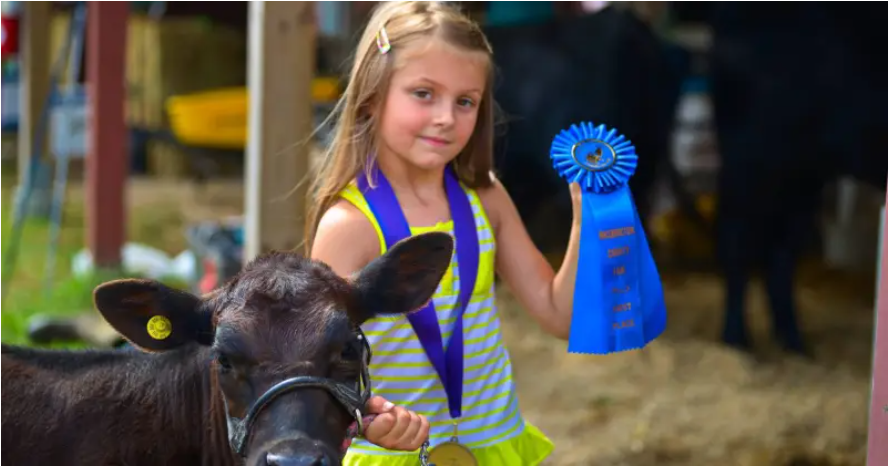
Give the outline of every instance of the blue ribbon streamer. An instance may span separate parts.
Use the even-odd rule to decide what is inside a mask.
[[[456,323],[445,349],[433,300],[421,309],[408,315],[408,320],[413,328],[430,362],[435,368],[444,387],[451,417],[455,420],[462,416],[464,357],[463,313],[469,305],[477,277],[480,250],[474,216],[468,195],[464,192],[455,172],[449,165],[444,174],[444,182],[454,227],[454,234],[460,286],[458,307],[455,311]],[[359,174],[357,183],[383,232],[387,248],[393,247],[397,242],[412,236],[409,225],[390,184],[382,171],[375,163],[371,168],[373,177],[379,184],[372,190],[365,173]]]
[[[609,131],[602,125],[597,127],[588,122],[573,126],[556,137],[551,150],[552,163],[564,179],[581,184],[582,192],[580,246],[568,351],[574,353],[604,354],[642,348],[665,331],[666,312],[660,279],[627,182],[634,172],[636,157],[632,144],[614,130]]]

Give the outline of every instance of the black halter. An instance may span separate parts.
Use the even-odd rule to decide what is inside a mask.
[[[281,395],[298,389],[315,388],[325,389],[340,403],[355,420],[359,427],[359,434],[363,431],[362,422],[362,411],[371,395],[371,387],[369,373],[369,366],[371,351],[366,338],[360,328],[356,328],[357,336],[362,343],[362,365],[360,379],[351,385],[335,381],[328,378],[309,376],[299,376],[287,379],[273,386],[257,399],[243,419],[228,416],[229,424],[229,441],[232,448],[242,458],[246,457],[246,445],[256,419],[263,409],[269,405],[274,399]]]

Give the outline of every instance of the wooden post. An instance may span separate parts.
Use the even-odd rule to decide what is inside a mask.
[[[26,186],[31,157],[39,150],[42,161],[48,161],[46,150],[48,146],[48,128],[43,132],[41,140],[35,145],[35,137],[43,109],[49,98],[50,84],[50,42],[49,38],[51,3],[47,1],[23,2],[22,21],[20,29],[22,35],[20,87],[18,152],[19,196],[24,196],[22,188]],[[32,174],[31,202],[18,206],[26,212],[30,212],[41,217],[48,217],[50,194],[48,179],[40,179],[37,174]]]
[[[268,250],[288,250],[302,246],[305,217],[305,200],[309,171],[310,135],[312,128],[311,82],[315,64],[315,35],[314,6],[309,2],[269,2],[251,1],[249,9],[248,70],[249,105],[248,139],[246,156],[245,262]]]
[[[96,268],[118,268],[121,263],[121,251],[125,236],[125,180],[128,174],[128,162],[125,119],[125,57],[127,33],[128,5],[124,2],[92,2],[88,5],[87,20],[87,57],[86,70],[88,109],[88,126],[86,168],[86,240]]]
[[[878,275],[879,279],[874,341],[874,349],[872,369],[872,387],[871,391],[868,442],[867,465],[888,465],[888,229],[885,224],[888,216],[883,207],[881,219],[879,251],[881,264]],[[888,206],[888,193],[886,193],[886,206]]]

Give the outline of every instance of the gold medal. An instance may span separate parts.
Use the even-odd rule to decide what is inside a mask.
[[[435,446],[429,453],[429,463],[438,466],[477,466],[477,460],[468,448],[457,442],[452,440]]]
[[[428,460],[430,464],[438,466],[478,466],[477,460],[469,448],[458,441],[457,430],[457,423],[454,421],[454,434],[450,440],[436,446],[430,451]]]

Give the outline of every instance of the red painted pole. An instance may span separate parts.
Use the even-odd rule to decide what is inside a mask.
[[[885,223],[882,227],[880,276],[877,297],[876,328],[874,346],[872,386],[869,423],[867,465],[888,465],[888,224],[888,212],[885,212]],[[888,193],[886,193],[886,206],[888,206]]]
[[[87,16],[87,34],[86,73],[89,122],[87,142],[88,147],[86,161],[86,240],[96,268],[118,268],[121,263],[121,251],[125,237],[125,182],[128,172],[125,115],[125,63],[128,11],[128,2],[89,2]]]

